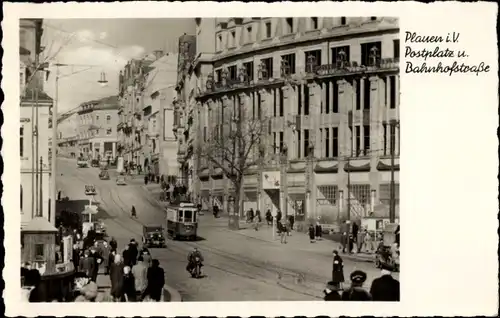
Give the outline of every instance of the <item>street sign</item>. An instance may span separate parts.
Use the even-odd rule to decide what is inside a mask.
[[[93,205],[85,205],[85,208],[83,212],[81,213],[86,214],[97,214],[98,212],[97,206]]]

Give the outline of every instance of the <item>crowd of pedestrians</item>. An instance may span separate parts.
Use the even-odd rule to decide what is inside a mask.
[[[104,271],[103,275],[109,275],[111,285],[110,294],[114,302],[160,301],[165,282],[164,271],[160,266],[159,261],[152,258],[148,249],[146,248],[139,249],[137,242],[132,238],[120,254],[118,250],[118,245],[115,239],[111,238],[109,242],[103,240],[95,241],[93,245],[85,249],[81,249],[82,244],[75,244],[73,251],[73,262],[77,272],[76,289],[81,294],[74,301],[96,301],[97,294],[88,291],[94,289],[100,269]]]
[[[343,261],[337,250],[333,250],[333,257],[332,280],[328,282],[324,292],[324,301],[400,301],[400,285],[399,281],[392,277],[391,271],[387,269],[382,269],[381,276],[373,280],[369,291],[363,287],[367,277],[365,272],[358,270],[353,271],[350,275],[351,285],[347,290],[343,286],[344,282]]]

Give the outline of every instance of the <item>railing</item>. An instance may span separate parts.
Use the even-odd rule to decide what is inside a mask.
[[[384,59],[379,59],[375,62],[368,65],[359,65],[357,62],[339,61],[333,64],[320,65],[313,68],[311,67],[308,68],[309,74],[313,73],[320,76],[327,75],[355,73],[366,71],[372,71],[396,69],[399,67],[399,58],[382,58]],[[312,68],[315,72],[310,72]]]

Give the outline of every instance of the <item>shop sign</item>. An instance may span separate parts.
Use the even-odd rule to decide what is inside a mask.
[[[279,189],[280,187],[280,171],[272,171],[270,172],[263,172],[262,175],[262,188],[265,190],[275,189]]]

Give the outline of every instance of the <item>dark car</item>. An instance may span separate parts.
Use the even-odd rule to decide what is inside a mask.
[[[163,233],[164,231],[163,227],[158,225],[152,225],[150,226],[144,226],[143,229],[143,238],[142,240],[144,245],[149,248],[154,247],[166,247],[166,243],[165,238]]]
[[[94,158],[91,162],[91,166],[94,167],[99,167],[99,160],[95,159]]]
[[[99,173],[99,178],[102,180],[108,180],[110,179],[109,172],[106,170],[101,170],[100,175]]]

